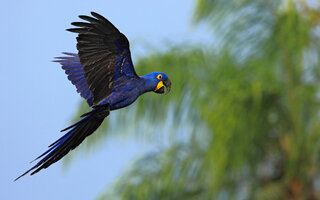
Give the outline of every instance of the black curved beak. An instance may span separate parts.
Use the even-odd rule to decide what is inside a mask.
[[[166,94],[170,92],[169,91],[171,90],[171,82],[168,78],[166,81],[161,81],[159,82],[157,87],[155,91],[153,92],[160,94],[164,94],[162,93]],[[165,92],[165,88],[166,86],[166,90]]]
[[[167,80],[163,82],[166,87],[166,91],[165,94],[168,94],[170,92],[171,88],[171,82],[169,78]]]

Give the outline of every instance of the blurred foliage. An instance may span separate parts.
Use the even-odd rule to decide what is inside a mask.
[[[130,116],[126,115],[127,110],[119,111],[118,116],[123,120],[131,120],[133,124],[145,122],[143,116],[148,116],[148,126],[155,126],[166,119],[169,106],[173,101],[174,123],[182,119],[183,110],[190,109],[188,116],[191,120],[193,128],[187,140],[176,140],[165,150],[150,153],[136,160],[114,185],[98,198],[103,199],[133,200],[184,199],[196,200],[211,199],[320,199],[320,145],[319,90],[320,82],[319,65],[320,9],[318,4],[301,0],[292,1],[267,0],[197,0],[193,23],[206,23],[219,38],[214,38],[214,45],[203,48],[178,46],[166,52],[158,52],[141,59],[136,65],[137,74],[148,74],[151,68],[167,73],[173,84],[171,93],[165,97],[152,94],[143,95],[134,105],[134,110]],[[104,134],[94,134],[97,139],[90,137],[87,143],[93,144],[104,135],[108,135],[110,131],[103,131]],[[187,106],[178,105],[190,95]],[[176,128],[168,132],[174,136]],[[184,126],[188,126],[191,121],[186,121]]]

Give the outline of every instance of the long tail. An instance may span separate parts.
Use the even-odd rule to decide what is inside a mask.
[[[82,115],[83,119],[61,131],[70,130],[66,134],[50,145],[48,150],[35,159],[36,160],[44,156],[37,164],[14,180],[15,181],[27,174],[31,171],[34,170],[31,174],[32,176],[41,170],[46,168],[58,161],[63,157],[70,151],[77,147],[86,137],[90,135],[100,126],[103,121],[109,114],[110,109],[108,105],[101,106],[97,106],[91,111]]]

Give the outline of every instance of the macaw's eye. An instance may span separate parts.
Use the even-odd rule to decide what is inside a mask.
[[[162,79],[162,75],[160,73],[157,77],[158,80],[161,80]]]

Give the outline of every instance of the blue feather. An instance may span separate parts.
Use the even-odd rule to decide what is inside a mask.
[[[74,73],[83,72],[83,69],[79,67],[75,68],[73,68],[65,70],[65,73],[68,74]]]
[[[62,66],[62,69],[64,69],[66,74],[68,75],[68,79],[72,82],[72,84],[76,86],[78,94],[79,92],[81,96],[82,97],[86,99],[89,106],[92,106],[92,102],[93,96],[92,92],[90,91],[86,81],[85,75],[83,70],[83,66],[81,65],[80,60],[77,54],[69,53],[63,53],[68,56],[56,57],[56,58],[55,62],[59,62]]]

